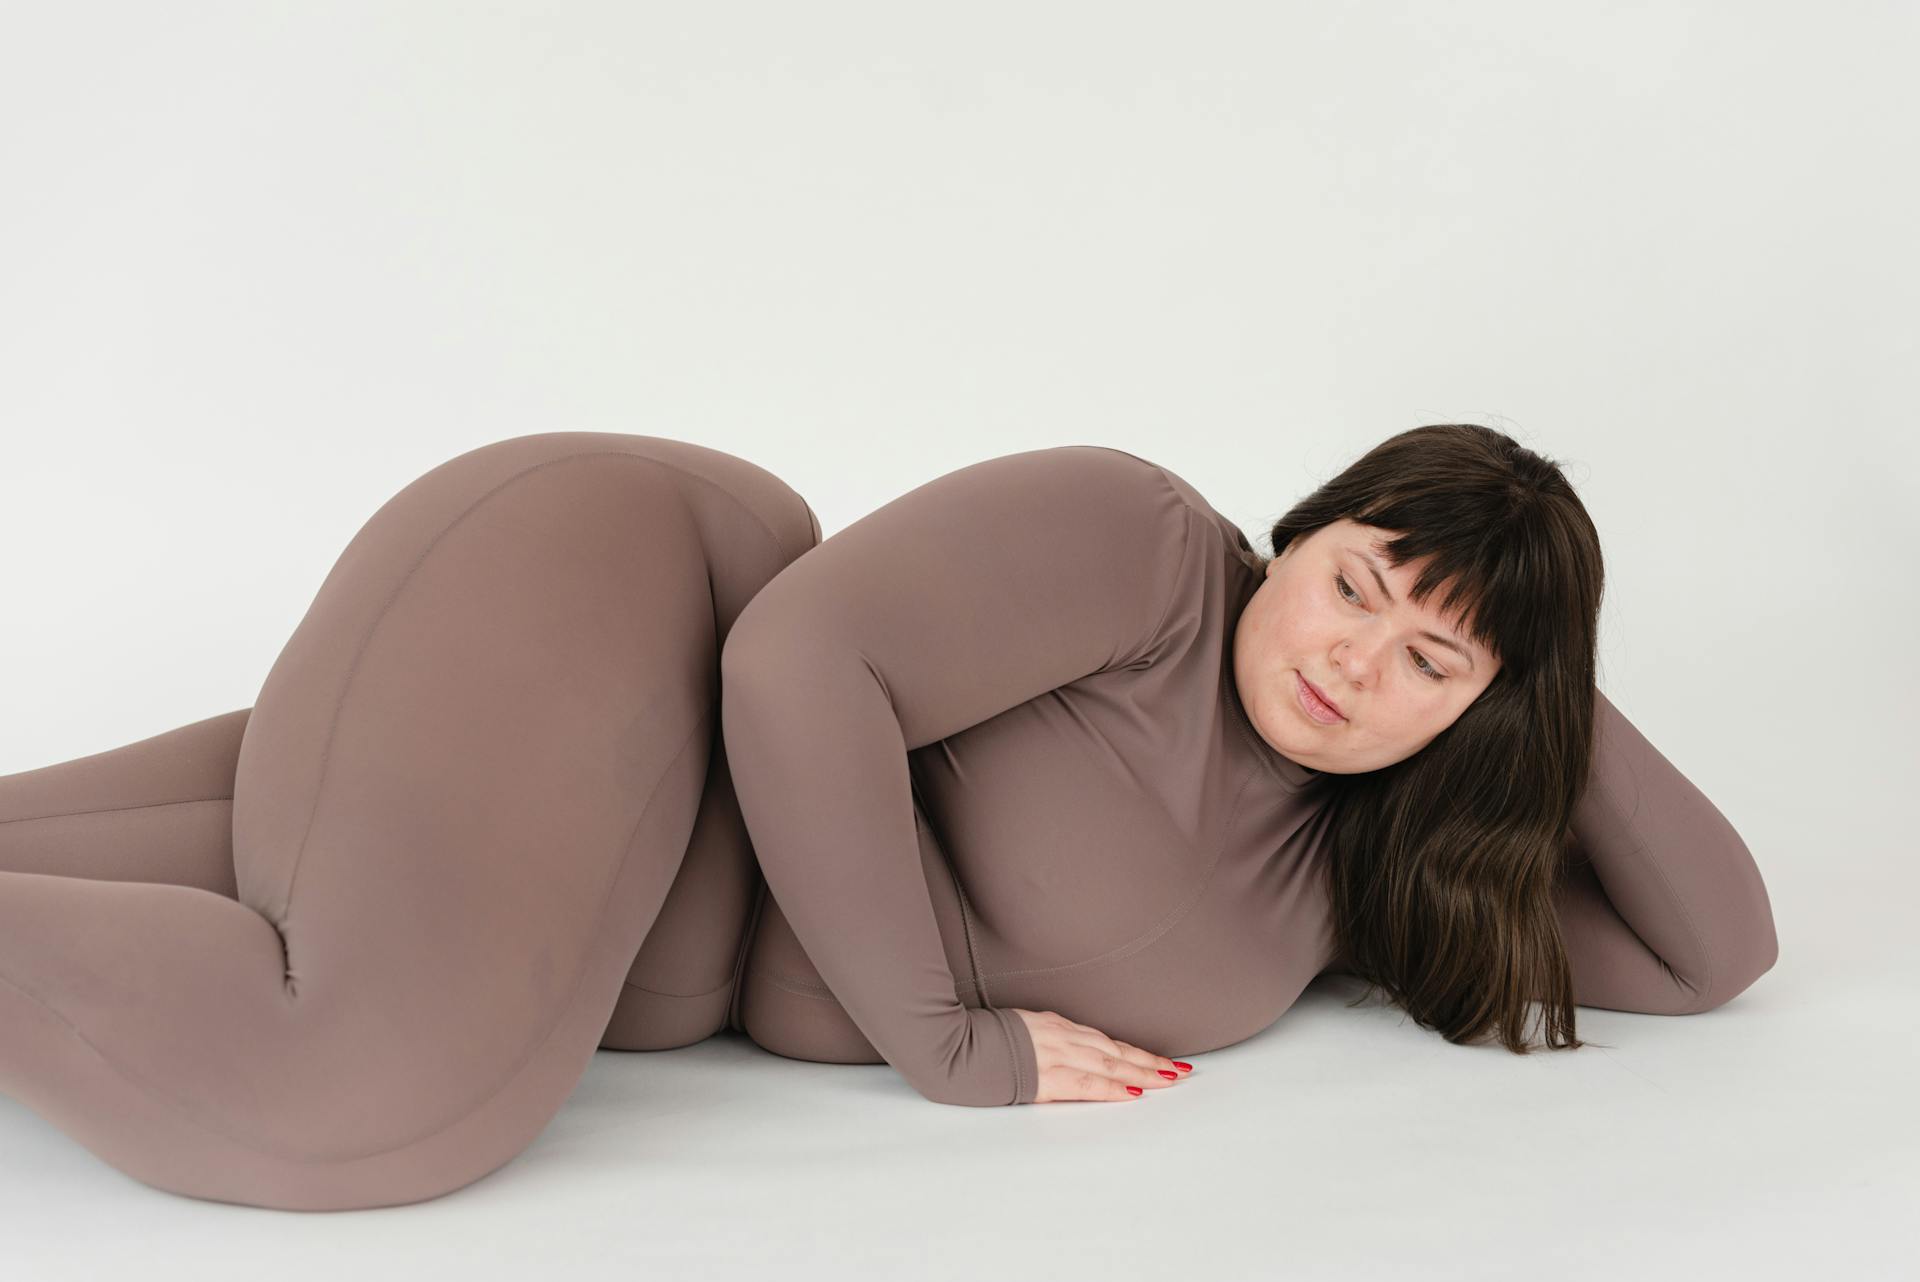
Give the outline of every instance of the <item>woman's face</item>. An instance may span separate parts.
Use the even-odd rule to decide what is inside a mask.
[[[1379,546],[1394,533],[1343,519],[1290,542],[1274,560],[1237,623],[1233,643],[1234,681],[1253,726],[1276,751],[1307,768],[1353,775],[1383,768],[1413,756],[1447,728],[1493,680],[1500,667],[1497,656],[1459,631],[1460,620],[1441,617],[1437,610],[1447,585],[1429,597],[1425,608],[1415,607],[1409,592],[1425,562],[1392,567]],[[1302,676],[1338,707],[1340,718],[1324,724],[1303,707],[1297,685]]]

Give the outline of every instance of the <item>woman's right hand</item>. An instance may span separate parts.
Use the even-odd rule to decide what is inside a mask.
[[[1146,1089],[1168,1087],[1183,1079],[1191,1067],[1118,1041],[1093,1028],[1073,1022],[1055,1012],[1007,1008],[1023,1020],[1032,1040],[1037,1061],[1038,1089],[1033,1103],[1080,1100],[1128,1100],[1142,1097]],[[1127,1090],[1128,1085],[1142,1088],[1139,1096]],[[1162,1074],[1175,1073],[1174,1079]]]

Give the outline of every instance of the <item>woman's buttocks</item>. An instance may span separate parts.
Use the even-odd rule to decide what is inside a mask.
[[[631,965],[600,1044],[613,1049],[650,1050],[693,1044],[725,1026],[730,1017],[742,947],[762,883],[731,781],[716,714],[701,805],[669,893]],[[646,460],[649,471],[671,486],[697,534],[703,574],[712,598],[711,650],[703,670],[717,675],[719,650],[744,607],[765,584],[819,541],[818,521],[801,495],[772,472],[736,455],[668,437],[599,433],[556,433],[526,441],[545,450],[589,454],[609,467],[630,467],[632,458]]]

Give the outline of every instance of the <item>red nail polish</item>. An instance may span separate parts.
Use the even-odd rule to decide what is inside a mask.
[[[1155,1070],[1162,1076],[1170,1080],[1177,1080],[1178,1074],[1174,1072],[1166,1070]]]
[[[1191,1071],[1193,1066],[1191,1064],[1179,1061],[1172,1061],[1179,1070],[1186,1071]]]
[[[1126,1090],[1133,1095],[1136,1096],[1143,1094],[1143,1089],[1135,1086],[1127,1086]]]

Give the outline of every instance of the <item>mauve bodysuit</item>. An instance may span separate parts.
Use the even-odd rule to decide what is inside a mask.
[[[1326,777],[1275,752],[1249,724],[1232,678],[1232,631],[1261,578],[1236,556],[1248,539],[1178,474],[1122,450],[1077,444],[996,457],[940,476],[865,516],[789,563],[748,602],[722,649],[722,728],[734,786],[769,891],[752,929],[731,1023],[777,1054],[833,1062],[888,1062],[929,1100],[973,1106],[1032,1102],[1038,1087],[1033,1043],[1013,1008],[1055,1011],[1159,1055],[1188,1056],[1241,1041],[1275,1022],[1316,974],[1337,965],[1324,879]],[[1777,949],[1768,895],[1746,844],[1720,812],[1598,692],[1594,776],[1573,818],[1580,859],[1558,903],[1579,1003],[1621,1010],[1687,1014],[1727,1002],[1773,964]]]
[[[694,1044],[727,1027],[794,1059],[891,1064],[928,1099],[969,1106],[1034,1102],[1039,1068],[1019,1009],[1052,1010],[1161,1055],[1194,1055],[1259,1033],[1336,959],[1323,882],[1327,805],[1342,783],[1279,755],[1249,725],[1232,682],[1231,633],[1259,583],[1243,534],[1173,472],[1120,450],[1078,444],[995,457],[933,479],[824,540],[807,501],[764,467],[688,441],[560,431],[491,442],[436,466],[390,497],[349,541],[267,675],[255,704],[69,761],[0,776],[0,1088],[130,1176],[186,1196],[287,1209],[353,1209],[420,1201],[468,1184],[520,1153],[569,1097],[597,1048],[644,1052]],[[1557,901],[1580,1003],[1679,1014],[1723,1004],[1771,965],[1777,952],[1767,893],[1745,844],[1708,800],[1600,697],[1595,770],[1572,825],[1583,859]]]

